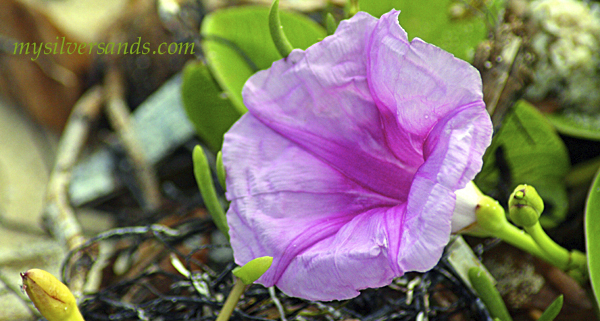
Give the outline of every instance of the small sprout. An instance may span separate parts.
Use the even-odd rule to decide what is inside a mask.
[[[513,321],[500,294],[493,284],[491,279],[478,267],[472,267],[468,273],[471,284],[488,309],[492,317],[505,321]]]
[[[537,321],[552,321],[557,317],[561,310],[563,305],[563,295],[560,295],[548,306],[544,312]]]
[[[538,223],[540,216],[544,209],[544,204],[542,199],[533,186],[527,185],[518,185],[509,198],[509,215],[511,220],[519,227],[530,227]]]
[[[269,14],[269,28],[272,40],[277,50],[284,59],[293,51],[293,47],[287,38],[283,30],[280,19],[279,14],[279,0],[274,0],[271,7]]]
[[[223,163],[222,156],[222,150],[217,153],[216,161],[216,165],[217,175],[219,182],[224,190],[226,189],[226,174]]]
[[[250,261],[243,266],[235,268],[232,272],[238,279],[236,281],[220,312],[216,321],[225,321],[229,319],[238,301],[245,290],[246,286],[251,284],[263,275],[271,266],[273,258],[269,256],[263,256]]]
[[[273,257],[267,256],[263,256],[250,261],[243,266],[235,268],[232,272],[235,276],[242,280],[246,285],[252,284],[254,282],[264,274],[270,267],[273,261]]]
[[[220,231],[229,238],[229,233],[228,235],[229,228],[225,214],[225,213],[217,197],[210,170],[206,156],[203,150],[200,146],[196,146],[193,151],[194,174],[201,194],[208,212],[210,213],[215,224]]]
[[[332,35],[334,34],[336,29],[337,29],[337,23],[334,17],[331,13],[327,13],[325,21],[325,24],[327,32],[328,35]]]
[[[31,269],[26,272],[20,274],[23,282],[23,288],[35,306],[48,321],[82,321],[84,320],[77,306],[75,298],[67,286],[61,282],[51,274],[43,270],[37,269]]]

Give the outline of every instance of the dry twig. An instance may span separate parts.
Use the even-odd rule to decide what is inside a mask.
[[[46,195],[46,204],[42,216],[45,226],[53,237],[60,242],[66,245],[70,251],[84,242],[80,226],[76,219],[67,195],[73,169],[89,134],[91,124],[99,115],[103,99],[102,87],[96,86],[86,92],[76,103],[70,116],[58,146],[56,161],[49,180]]]
[[[106,110],[110,123],[117,134],[126,151],[127,155],[133,166],[141,190],[143,207],[149,211],[153,211],[159,208],[161,200],[158,181],[155,171],[146,158],[141,147],[131,124],[131,119],[129,110],[125,101],[125,85],[124,80],[119,70],[115,67],[110,67],[106,75],[104,84],[106,91]]]

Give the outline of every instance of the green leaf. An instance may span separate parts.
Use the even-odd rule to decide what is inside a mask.
[[[488,29],[485,21],[493,22],[502,2],[501,0],[495,0],[485,1],[486,5],[477,6],[481,1],[424,0],[419,1],[411,0],[360,0],[360,10],[378,17],[394,8],[402,11],[399,18],[401,26],[406,30],[410,39],[418,37],[447,51],[464,60],[471,61],[476,48],[487,37]],[[466,10],[464,15],[453,19],[450,14],[452,6],[460,6]]]
[[[245,7],[235,7],[221,10],[211,13],[204,18],[201,28],[201,33],[204,39],[203,47],[209,67],[218,83],[233,103],[239,114],[244,114],[247,110],[243,103],[241,93],[243,85],[252,74],[259,70],[269,68],[273,62],[281,58],[271,38],[268,22],[269,7],[247,6]],[[326,36],[326,31],[320,25],[303,15],[283,11],[279,14],[287,37],[294,48],[305,49]]]
[[[540,317],[537,321],[552,321],[557,317],[561,310],[563,305],[563,295],[560,295],[552,302]]]
[[[218,229],[229,239],[229,235],[228,233],[229,229],[224,211],[217,197],[208,161],[202,147],[196,146],[193,151],[194,174],[202,197],[206,207]]]
[[[600,171],[599,171],[589,192],[585,212],[585,233],[589,272],[592,286],[594,292],[599,306],[600,306],[600,237],[598,237],[600,234]]]
[[[265,273],[270,267],[273,261],[273,257],[268,256],[264,256],[252,260],[247,263],[243,266],[235,268],[232,272],[235,276],[241,279],[244,284],[248,285],[253,283]]]
[[[561,111],[550,114],[545,114],[552,124],[556,127],[557,131],[563,134],[579,138],[600,141],[600,113],[596,114],[589,114],[577,111]]]
[[[504,120],[501,128],[494,137],[491,145],[484,156],[484,164],[482,170],[475,179],[475,183],[479,186],[482,191],[502,201],[506,202],[511,191],[519,184],[526,184],[534,186],[545,203],[545,210],[540,218],[540,223],[547,228],[553,227],[563,221],[567,211],[568,203],[565,181],[565,177],[571,167],[566,147],[552,126],[537,109],[522,100],[515,104],[512,113],[508,114]]]
[[[208,147],[211,151],[215,152],[221,149],[224,134],[241,115],[233,106],[230,100],[223,97],[223,93],[212,77],[206,65],[200,62],[192,62],[186,65],[183,73],[182,96],[183,103],[188,116],[195,128],[198,135]]]
[[[486,273],[484,273],[480,267],[472,267],[468,273],[469,279],[473,287],[487,308],[493,318],[497,318],[503,321],[513,321],[500,294]]]

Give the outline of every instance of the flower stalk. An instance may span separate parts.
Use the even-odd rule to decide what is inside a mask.
[[[575,275],[586,275],[586,255],[578,251],[569,251],[554,242],[545,232],[539,222],[539,218],[544,208],[543,200],[532,186],[524,185],[519,185],[510,196],[509,203],[509,215],[514,225],[508,222],[504,209],[494,199],[479,193],[479,199],[475,211],[476,222],[458,232],[480,237],[497,237],[508,243],[550,263],[565,271],[573,271]],[[524,229],[519,229],[516,225]]]
[[[236,267],[232,272],[236,278],[235,283],[228,296],[220,312],[216,321],[227,321],[231,316],[235,308],[247,286],[253,283],[265,273],[270,267],[273,261],[272,257],[266,256],[257,258],[240,267]]]
[[[244,292],[247,285],[241,280],[242,279],[237,278],[234,285],[227,298],[220,312],[216,321],[224,321],[229,320],[241,296]]]
[[[477,224],[461,232],[478,237],[496,237],[539,258],[540,258],[552,264],[552,260],[538,245],[533,238],[522,230],[509,223],[504,210],[497,201],[488,196],[484,195],[480,200],[475,211]]]

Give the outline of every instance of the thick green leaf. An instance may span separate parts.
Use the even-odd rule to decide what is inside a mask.
[[[564,179],[570,168],[570,163],[566,147],[552,126],[536,108],[521,100],[515,106],[512,112],[504,119],[502,127],[494,137],[491,145],[484,156],[484,165],[482,170],[475,179],[476,184],[485,192],[502,202],[506,202],[511,191],[519,184],[528,184],[535,187],[545,203],[545,209],[540,219],[540,223],[545,227],[553,227],[563,221],[567,211],[568,203]]]
[[[402,11],[399,18],[401,26],[406,30],[410,39],[418,37],[429,43],[436,45],[445,50],[464,60],[471,61],[475,50],[479,43],[487,38],[487,30],[486,21],[493,21],[493,16],[502,2],[501,0],[485,1],[489,5],[483,5],[478,8],[476,3],[481,1],[424,0],[419,1],[411,0],[360,0],[360,9],[378,17],[394,8]],[[466,10],[465,14],[451,18],[451,6],[460,6]]]
[[[575,111],[561,111],[550,114],[546,114],[546,116],[559,132],[563,134],[580,138],[594,140],[600,140],[600,114],[591,114]]]
[[[590,190],[585,208],[586,244],[589,271],[592,287],[599,305],[600,307],[600,223],[600,171],[599,171]]]
[[[201,28],[201,33],[204,39],[203,47],[209,67],[215,78],[231,100],[238,112],[243,115],[246,111],[241,94],[242,88],[247,79],[258,70],[269,68],[273,62],[281,58],[272,41],[268,24],[268,17],[269,7],[248,6],[246,7],[234,7],[214,12],[204,18]],[[284,32],[294,48],[305,49],[325,37],[326,33],[323,27],[303,15],[281,11],[280,16]]]
[[[230,100],[223,97],[223,93],[212,77],[208,69],[205,64],[198,62],[192,62],[185,67],[183,75],[182,94],[182,98],[188,117],[195,127],[197,133],[211,151],[215,152],[221,149],[224,134],[241,115],[233,106]]]

